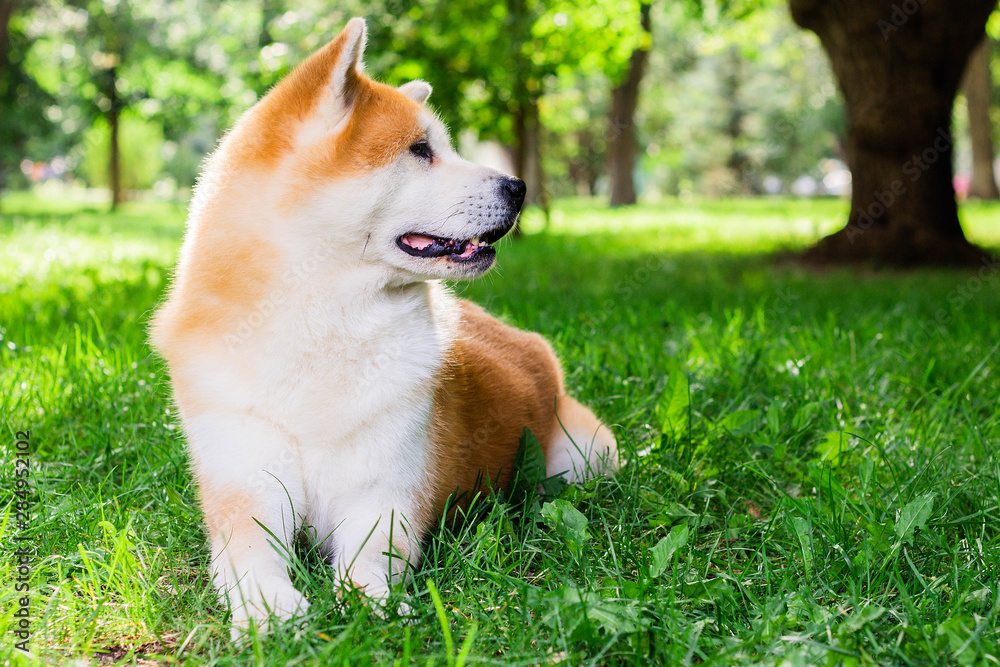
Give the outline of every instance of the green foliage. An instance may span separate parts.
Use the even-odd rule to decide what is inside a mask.
[[[642,162],[650,187],[673,193],[738,194],[759,191],[764,178],[774,174],[787,185],[803,174],[822,178],[821,161],[838,156],[837,145],[844,132],[842,107],[827,59],[815,36],[799,31],[791,22],[784,4],[765,3],[759,11],[716,14],[697,20],[679,4],[669,4],[654,13],[654,48],[640,106]],[[743,165],[738,174],[732,167],[734,162]]]
[[[509,143],[515,140],[513,116],[547,94],[551,81],[575,82],[578,76],[599,73],[618,78],[639,37],[638,0],[622,0],[613,3],[592,1],[582,2],[526,0],[473,0],[462,3],[439,1],[403,2],[405,9],[383,30],[384,36],[373,38],[373,52],[384,44],[392,47],[381,73],[391,81],[400,83],[409,78],[426,78],[436,87],[431,101],[446,122],[454,128],[471,128],[484,138],[496,138]]]
[[[160,126],[168,149],[162,167],[180,186],[192,186],[202,157],[242,113],[311,52],[333,37],[352,15],[366,16],[370,30],[366,69],[394,86],[420,76],[435,86],[431,102],[455,133],[518,145],[518,119],[540,117],[542,158],[549,194],[594,194],[606,186],[607,143],[621,129],[608,126],[610,88],[624,77],[631,52],[647,38],[639,28],[639,1],[470,0],[466,2],[395,0],[299,3],[177,0],[155,3],[144,0],[68,0],[18,7],[12,42],[19,98],[0,95],[13,135],[0,138],[0,157],[9,175],[23,156],[43,160],[64,154],[78,160],[87,129],[115,106]],[[636,119],[639,130],[638,184],[647,194],[703,192],[713,194],[758,190],[765,176],[777,175],[787,184],[802,173],[822,177],[822,160],[836,155],[837,140],[843,133],[841,109],[825,57],[814,37],[793,27],[783,3],[736,2],[653,3],[651,57]],[[742,119],[734,137],[727,130],[734,115]],[[734,155],[743,166],[737,173],[729,166]]]
[[[50,103],[51,99],[37,82],[36,78],[25,64],[32,42],[26,33],[26,25],[22,17],[13,15],[8,28],[7,54],[0,54],[0,138],[0,190],[19,181],[17,167],[26,154],[39,146],[53,135],[55,129],[51,121],[38,111]]]

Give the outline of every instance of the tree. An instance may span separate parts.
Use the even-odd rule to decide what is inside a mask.
[[[993,165],[995,156],[993,142],[992,126],[990,116],[990,103],[992,95],[992,80],[990,70],[990,38],[986,37],[973,52],[966,68],[963,84],[967,104],[972,152],[972,172],[968,195],[970,198],[987,199],[1000,199]]]
[[[128,99],[121,96],[119,89],[119,69],[126,60],[133,56],[133,51],[143,48],[145,43],[141,36],[150,32],[149,24],[136,16],[129,0],[118,0],[112,3],[99,0],[92,0],[86,4],[90,19],[88,23],[88,41],[92,55],[90,59],[95,69],[92,75],[97,86],[98,93],[95,102],[107,121],[110,131],[109,178],[112,195],[112,210],[123,202],[121,170],[120,129],[122,113],[129,103]]]
[[[51,121],[40,111],[52,100],[25,68],[25,59],[31,43],[23,28],[23,17],[28,8],[25,2],[15,9],[15,0],[0,0],[0,120],[0,195],[6,186],[10,174],[24,154],[25,148],[31,140],[51,136],[53,128]]]
[[[14,10],[14,0],[0,0],[0,94],[2,98],[0,102],[0,107],[4,112],[5,124],[9,124],[7,107],[13,102],[12,87],[9,80],[14,77],[8,77],[9,59],[8,49],[10,20]],[[0,194],[2,194],[4,183],[4,164],[0,160]]]
[[[743,82],[743,59],[737,47],[732,45],[726,53],[722,86],[723,96],[728,110],[724,133],[730,142],[729,155],[725,164],[731,172],[735,191],[740,194],[751,194],[755,189],[751,174],[752,162],[742,147],[745,133],[745,120],[748,112],[741,98],[741,86]]]
[[[845,101],[847,120],[846,158],[853,174],[853,195],[847,226],[822,240],[806,254],[812,260],[826,262],[872,261],[896,266],[978,263],[985,254],[966,240],[958,218],[953,186],[951,114],[959,83],[971,50],[984,36],[985,24],[997,0],[967,0],[958,12],[950,0],[789,0],[795,23],[816,33],[828,55]]]
[[[640,9],[640,22],[642,38],[639,44],[632,52],[625,77],[612,91],[608,133],[608,173],[610,181],[610,206],[630,205],[637,202],[633,176],[637,148],[635,114],[638,106],[640,85],[648,64],[652,33],[651,6],[649,2],[643,2]]]
[[[159,32],[148,14],[153,4],[137,0],[68,0],[64,3],[40,3],[31,20],[31,30],[36,35],[33,43],[35,74],[49,93],[57,99],[56,109],[60,113],[71,108],[87,121],[74,131],[82,131],[98,116],[103,118],[109,129],[108,180],[112,193],[112,209],[124,200],[120,159],[120,120],[123,112],[134,103],[146,97],[145,91],[135,83],[138,78],[158,76],[158,65],[143,61],[154,51],[150,43]]]
[[[419,77],[427,78],[435,87],[431,102],[453,128],[473,129],[481,138],[494,138],[511,145],[515,169],[528,185],[528,201],[544,204],[547,193],[541,156],[544,134],[542,107],[551,85],[578,81],[577,77],[598,72],[614,77],[624,65],[638,42],[640,2],[603,3],[596,0],[471,0],[463,4],[441,0],[406,0],[387,40],[388,51],[400,54],[398,60],[380,71],[389,80]]]

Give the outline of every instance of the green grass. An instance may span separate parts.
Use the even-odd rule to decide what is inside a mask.
[[[913,271],[909,273],[822,271],[772,263],[769,252],[802,246],[841,223],[844,203],[777,200],[667,203],[614,213],[580,200],[560,203],[546,233],[538,215],[529,216],[526,237],[501,247],[498,271],[458,290],[508,321],[547,334],[564,361],[568,388],[613,425],[625,456],[619,476],[565,491],[558,501],[520,511],[494,499],[479,508],[479,521],[436,531],[413,583],[398,596],[413,607],[415,619],[379,618],[357,597],[337,600],[329,571],[303,548],[292,573],[313,604],[305,621],[235,648],[206,576],[209,553],[163,367],[145,344],[145,325],[165,286],[182,232],[183,210],[167,205],[133,205],[118,213],[9,195],[0,222],[0,394],[3,408],[2,489],[13,489],[15,430],[31,429],[33,469],[32,659],[14,653],[10,631],[16,604],[13,518],[0,525],[0,661],[43,665],[72,659],[197,664],[588,664],[995,665],[1000,659],[1000,480],[997,358],[1000,339],[1000,272]],[[980,205],[963,211],[973,241],[1000,248],[1000,206]]]

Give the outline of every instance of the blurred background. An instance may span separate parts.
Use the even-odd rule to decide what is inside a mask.
[[[597,196],[617,205],[669,197],[787,194],[798,196],[845,196],[851,189],[843,158],[844,112],[827,59],[815,35],[794,25],[785,2],[754,2],[736,7],[694,2],[530,2],[378,2],[139,0],[3,0],[1,92],[0,183],[4,189],[42,188],[47,192],[99,200],[187,199],[203,158],[230,124],[305,56],[335,35],[351,15],[367,16],[370,34],[367,58],[368,73],[393,85],[423,77],[435,87],[431,102],[450,127],[457,144],[469,157],[503,166],[529,179],[535,203],[562,196]],[[956,105],[959,180],[967,181],[972,159],[963,104]],[[1000,116],[991,109],[987,122],[997,124]]]
[[[351,16],[366,16],[369,24],[368,72],[391,85],[422,77],[434,85],[431,103],[449,126],[463,155],[522,176],[529,184],[529,201],[548,215],[551,200],[579,196],[610,206],[698,197],[850,197],[852,187],[846,106],[818,35],[840,19],[815,20],[814,1],[737,0],[613,1],[470,0],[466,2],[379,0],[374,2],[147,0],[0,0],[0,189],[34,190],[43,197],[113,203],[149,199],[187,202],[201,162],[229,125],[304,57],[334,36]],[[990,19],[985,40],[972,52],[957,98],[949,90],[937,91],[952,105],[953,185],[958,198],[997,198],[993,138],[1000,119],[991,71],[999,66],[990,35],[1000,34],[1000,22]],[[906,25],[923,2],[881,3],[867,22],[865,39],[890,45],[906,59],[907,38],[925,44],[928,30],[946,34],[933,15]],[[947,20],[973,23],[977,42],[986,12]],[[969,43],[960,54],[936,54],[936,63],[966,62]],[[922,72],[896,65],[883,68],[889,77]],[[884,147],[900,164],[906,150]],[[888,48],[866,59],[892,58]]]

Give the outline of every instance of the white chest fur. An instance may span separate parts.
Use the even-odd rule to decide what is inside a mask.
[[[329,515],[339,514],[337,498],[355,496],[358,487],[383,483],[406,493],[426,472],[426,436],[436,378],[453,334],[455,316],[452,297],[437,283],[421,283],[400,289],[389,289],[346,303],[326,300],[321,307],[307,294],[289,304],[288,312],[276,313],[274,328],[264,338],[281,349],[251,351],[257,385],[250,400],[253,411],[282,426],[297,442],[307,506],[300,509],[310,523],[328,523]]]

